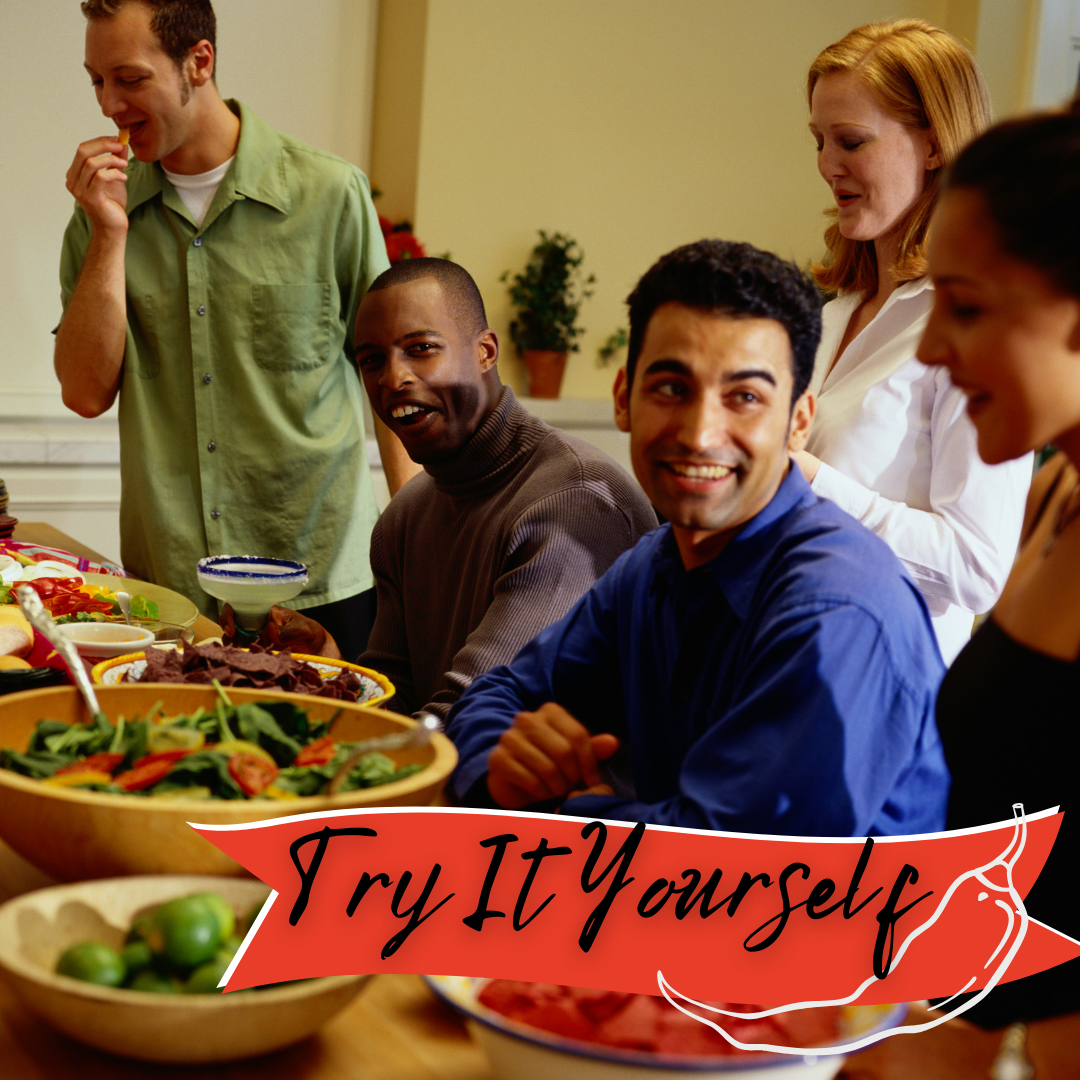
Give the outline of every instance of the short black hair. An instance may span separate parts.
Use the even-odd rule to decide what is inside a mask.
[[[484,304],[479,290],[471,276],[464,268],[450,260],[430,257],[406,259],[393,265],[377,277],[368,290],[377,291],[424,278],[432,278],[437,281],[446,300],[449,311],[460,331],[470,338],[488,329],[488,324]]]
[[[1080,257],[1076,243],[1080,233],[1080,93],[1067,111],[1032,115],[999,124],[971,143],[959,156],[946,177],[946,190],[967,189],[982,196],[987,214],[997,228],[999,242],[1003,251],[1043,272],[1060,289],[1075,297],[1080,296]]]
[[[644,275],[628,298],[630,328],[627,365],[627,386],[632,386],[635,368],[649,322],[657,307],[672,301],[723,316],[769,318],[781,323],[787,333],[793,355],[793,404],[809,385],[821,332],[821,296],[811,277],[794,264],[748,244],[706,239],[680,247],[662,257]]]

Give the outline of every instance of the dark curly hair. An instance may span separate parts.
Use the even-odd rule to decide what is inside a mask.
[[[216,53],[216,17],[210,0],[86,0],[80,6],[87,20],[113,17],[128,3],[141,3],[152,11],[151,30],[158,36],[164,52],[178,65],[182,63],[192,48],[201,40],[208,40]]]
[[[1029,116],[999,124],[974,141],[961,153],[946,178],[946,189],[969,189],[982,195],[988,215],[997,227],[999,243],[1004,251],[1044,272],[1057,287],[1074,296],[1080,296],[1080,256],[1076,247],[1080,232],[1080,94],[1067,111]]]
[[[795,265],[749,244],[715,240],[702,240],[667,253],[646,272],[628,298],[630,327],[626,380],[631,386],[649,320],[658,307],[672,301],[725,316],[769,318],[779,322],[785,328],[792,348],[793,404],[809,385],[821,332],[821,296],[812,279]]]

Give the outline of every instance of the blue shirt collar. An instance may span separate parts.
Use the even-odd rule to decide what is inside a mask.
[[[774,527],[789,514],[802,507],[810,505],[817,499],[797,465],[792,462],[776,493],[766,506],[743,526],[718,556],[697,571],[710,574],[735,614],[744,621],[749,615],[759,579],[774,551]],[[655,563],[656,571],[673,584],[687,576],[672,531],[668,526]]]

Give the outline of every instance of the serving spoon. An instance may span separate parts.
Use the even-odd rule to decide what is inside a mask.
[[[334,775],[327,789],[327,794],[337,794],[346,778],[362,758],[369,753],[409,748],[427,744],[433,734],[441,732],[443,727],[441,720],[432,714],[424,713],[419,716],[417,724],[404,732],[365,739],[356,744],[353,750]]]
[[[73,641],[64,635],[45,609],[39,594],[27,585],[15,589],[20,608],[31,625],[49,641],[64,661],[92,717],[104,717],[86,669]]]
[[[130,603],[130,595],[125,591],[120,591],[115,594],[115,598],[127,625],[132,625],[130,613],[131,608]]]

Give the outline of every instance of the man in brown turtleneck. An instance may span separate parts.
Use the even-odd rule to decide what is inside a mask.
[[[413,259],[394,266],[374,281],[359,309],[355,335],[357,363],[375,412],[400,439],[412,459],[424,468],[398,492],[375,526],[370,553],[378,596],[376,621],[362,663],[386,674],[398,688],[392,707],[409,714],[425,708],[443,717],[475,676],[512,659],[524,644],[565,613],[623,552],[658,523],[639,485],[605,454],[528,414],[497,376],[498,339],[487,326],[482,298],[467,271],[444,259]]]

